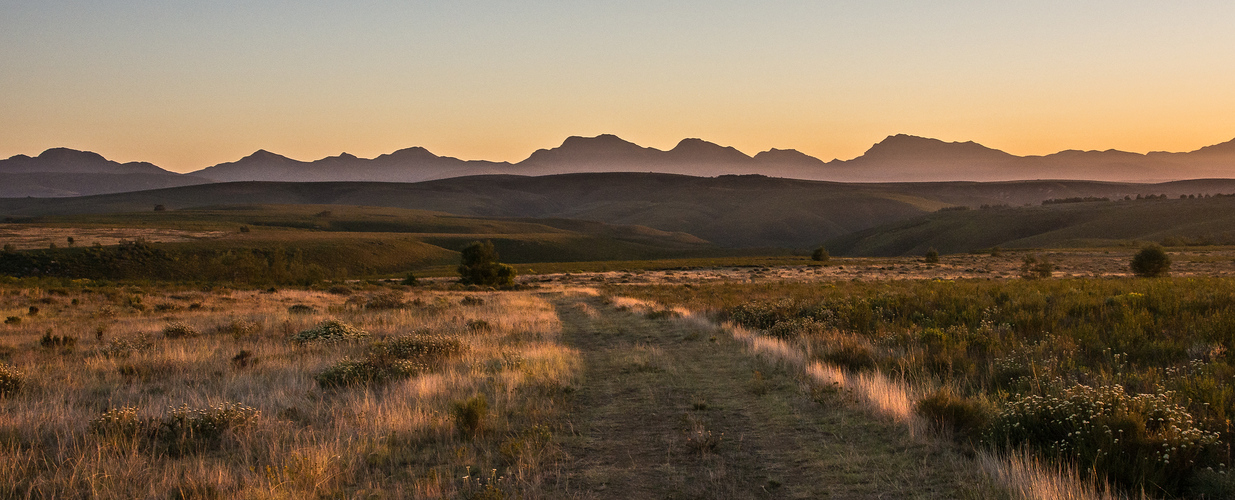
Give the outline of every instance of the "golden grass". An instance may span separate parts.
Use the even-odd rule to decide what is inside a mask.
[[[22,392],[0,400],[0,498],[165,498],[169,496],[272,498],[359,496],[382,498],[439,498],[493,486],[510,494],[536,496],[558,456],[552,440],[528,439],[516,446],[508,444],[533,429],[554,429],[561,419],[562,396],[575,382],[579,368],[578,353],[558,343],[560,327],[552,306],[535,295],[514,293],[467,293],[484,301],[478,305],[462,305],[463,294],[440,292],[408,293],[421,304],[393,310],[367,310],[344,297],[309,291],[154,291],[131,288],[95,291],[2,290],[0,315],[21,317],[20,323],[0,326],[0,347],[28,378]],[[313,376],[344,357],[364,358],[369,344],[297,345],[288,337],[330,317],[367,329],[371,339],[426,332],[460,338],[469,349],[427,373],[386,384],[323,390]],[[142,417],[160,417],[170,406],[202,408],[230,401],[254,407],[261,413],[252,424],[227,430],[218,447],[173,458],[143,445],[141,441],[91,433],[90,422],[107,409],[133,406]],[[479,394],[486,398],[485,431],[473,439],[458,434],[451,405]],[[203,334],[186,338],[163,338],[161,329],[172,321],[187,324]],[[73,350],[42,347],[39,339],[46,333],[79,338]],[[470,467],[497,471],[491,479],[461,480]],[[126,342],[140,347],[142,338],[150,347],[105,355],[107,347]],[[225,328],[237,320],[257,323],[256,331],[235,333]],[[290,313],[288,308],[301,303],[314,309],[308,314]],[[243,350],[252,354],[243,366],[232,359]],[[41,310],[30,316],[30,304]]]

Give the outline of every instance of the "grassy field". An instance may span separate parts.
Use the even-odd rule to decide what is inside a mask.
[[[785,340],[810,359],[850,374],[875,373],[906,381],[914,390],[913,401],[915,413],[974,450],[1008,454],[1021,449],[1126,492],[1145,491],[1149,496],[1227,498],[1235,493],[1235,472],[1230,472],[1235,432],[1230,424],[1235,405],[1230,382],[1235,370],[1227,351],[1235,346],[1235,281],[1223,278],[1105,279],[1078,278],[1059,280],[882,281],[868,282],[717,284],[610,288],[612,292],[709,311],[718,318]]]
[[[387,289],[351,290],[339,287],[333,293],[110,289],[5,289],[0,307],[9,318],[0,334],[0,415],[0,496],[7,498],[353,498],[457,497],[495,492],[538,497],[562,457],[553,437],[563,430],[565,399],[579,379],[579,354],[559,341],[561,326],[551,303],[530,294],[409,293]]]

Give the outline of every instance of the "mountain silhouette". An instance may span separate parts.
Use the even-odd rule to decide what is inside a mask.
[[[87,195],[211,182],[264,181],[330,182],[343,181],[390,182],[420,182],[447,178],[497,174],[531,176],[571,173],[650,172],[704,176],[758,174],[775,177],[846,182],[1008,181],[1041,179],[1155,182],[1186,179],[1235,177],[1235,140],[1186,152],[1154,152],[1143,154],[1115,150],[1097,151],[1068,150],[1042,156],[1018,156],[973,142],[951,142],[904,134],[890,135],[854,159],[824,161],[791,149],[772,149],[750,156],[736,149],[696,138],[684,139],[667,151],[635,144],[608,133],[592,137],[570,136],[558,147],[537,150],[521,162],[469,161],[435,154],[422,147],[411,147],[368,159],[345,153],[312,161],[300,161],[261,149],[234,162],[223,163],[186,174],[173,173],[146,162],[118,163],[91,152],[60,148],[50,149],[36,157],[18,155],[0,162],[0,197]]]
[[[146,162],[121,163],[109,160],[96,153],[65,148],[51,148],[35,157],[17,155],[0,161],[0,197],[58,197],[92,195],[192,185],[211,182],[207,179],[168,171]]]

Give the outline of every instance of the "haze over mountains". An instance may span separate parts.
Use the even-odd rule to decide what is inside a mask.
[[[94,153],[57,148],[34,157],[19,155],[0,161],[0,197],[48,197],[88,195],[217,182],[252,181],[326,182],[331,181],[415,182],[464,176],[500,174],[532,176],[568,173],[609,172],[651,172],[706,176],[730,174],[761,174],[776,177],[847,182],[1006,181],[1032,179],[1064,179],[1133,182],[1154,182],[1183,179],[1235,177],[1235,140],[1185,153],[1154,152],[1143,154],[1115,151],[1066,151],[1044,156],[1017,156],[972,142],[949,142],[901,134],[888,137],[855,159],[824,161],[794,150],[773,149],[750,156],[735,149],[698,139],[685,139],[669,151],[639,146],[612,135],[567,138],[560,147],[538,150],[521,162],[469,161],[438,155],[418,146],[368,159],[343,154],[306,163],[262,150],[243,158],[186,174],[171,172],[149,163],[117,163]]]

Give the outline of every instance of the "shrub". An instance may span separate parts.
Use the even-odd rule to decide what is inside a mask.
[[[924,255],[924,259],[926,263],[934,264],[940,262],[940,257],[938,251],[933,248],[929,248]]]
[[[236,369],[242,369],[251,364],[256,364],[257,359],[250,350],[242,350],[232,357],[231,362]]]
[[[117,339],[109,341],[107,345],[98,350],[104,356],[110,358],[122,358],[127,357],[136,352],[144,351],[153,347],[153,342],[145,335],[141,336]]]
[[[826,262],[830,260],[830,256],[828,252],[825,247],[821,246],[812,251],[811,259],[818,262]]]
[[[1023,258],[1020,274],[1023,279],[1044,279],[1052,276],[1056,266],[1046,258],[1030,255]]]
[[[1196,425],[1192,416],[1182,407],[1171,402],[1169,393],[1128,395],[1120,385],[1097,387],[1077,385],[1046,396],[1031,395],[1012,400],[995,416],[986,439],[998,446],[1018,447],[1026,444],[1045,457],[1057,457],[1104,475],[1106,480],[1130,489],[1158,489],[1170,495],[1180,495],[1194,472],[1208,465],[1217,465],[1224,448],[1217,433],[1206,431]]]
[[[1143,248],[1135,255],[1131,261],[1130,266],[1131,271],[1138,277],[1157,277],[1169,275],[1171,260],[1165,251],[1159,245],[1151,245]]]
[[[914,407],[914,411],[933,425],[936,429],[951,433],[955,437],[961,439],[975,436],[982,430],[989,420],[990,416],[986,408],[978,402],[955,395],[949,388],[943,388],[919,400]]]
[[[7,325],[18,325],[22,322],[22,318],[18,316],[10,316],[5,319],[4,323]]]
[[[139,440],[139,444],[145,448],[174,457],[220,448],[226,431],[251,423],[260,416],[260,411],[242,404],[226,402],[215,406],[195,409],[186,405],[171,409],[163,416],[143,418],[139,417],[137,407],[126,407],[109,410],[90,422],[91,431],[101,436]]]
[[[488,412],[488,403],[486,398],[482,393],[477,395],[464,401],[457,401],[452,404],[452,415],[456,428],[461,435],[469,438],[474,437],[484,431]]]
[[[478,333],[488,332],[492,330],[492,326],[486,321],[477,319],[467,320],[466,325],[470,331]]]
[[[476,306],[483,305],[484,301],[482,298],[473,296],[465,296],[460,302],[461,305],[466,306]]]
[[[504,287],[511,286],[516,275],[515,268],[498,262],[499,257],[491,241],[480,242],[476,240],[461,251],[461,264],[457,268],[460,275],[460,283],[466,285],[474,285]]]
[[[17,393],[23,387],[25,380],[24,374],[14,368],[0,362],[0,397],[5,397],[9,395]]]
[[[72,350],[75,346],[78,339],[75,337],[64,335],[66,336],[56,336],[52,335],[52,330],[48,329],[40,340],[40,345],[45,348],[50,349],[57,349]]]
[[[371,347],[371,354],[376,357],[389,357],[397,359],[417,359],[428,361],[443,359],[463,353],[467,350],[467,345],[457,338],[439,334],[418,334],[406,336],[397,337],[388,341],[374,343]]]
[[[237,339],[256,334],[260,332],[262,328],[260,324],[256,322],[247,320],[234,320],[230,322],[219,326],[214,329],[214,333],[219,334],[229,334]]]
[[[317,375],[315,379],[319,386],[325,389],[366,384],[382,384],[394,380],[410,377],[427,370],[423,364],[412,360],[375,357],[371,357],[361,360],[346,358],[336,363]]]
[[[351,295],[354,291],[353,289],[345,285],[333,285],[326,291],[331,294],[343,296],[347,296]]]
[[[290,314],[312,314],[316,312],[315,308],[311,306],[303,304],[294,304],[287,309]]]
[[[401,283],[402,285],[409,286],[418,286],[419,284],[418,280],[414,273],[408,272],[405,276]]]
[[[293,336],[292,340],[299,343],[318,342],[330,343],[355,341],[367,337],[368,332],[342,321],[334,319],[329,319],[322,322],[312,328],[304,330]]]
[[[385,309],[400,309],[406,306],[402,292],[392,290],[387,292],[370,296],[365,304],[366,309],[382,310]]]
[[[187,324],[179,322],[175,322],[164,327],[162,333],[165,337],[170,339],[194,337],[199,336],[200,332],[195,328]]]

